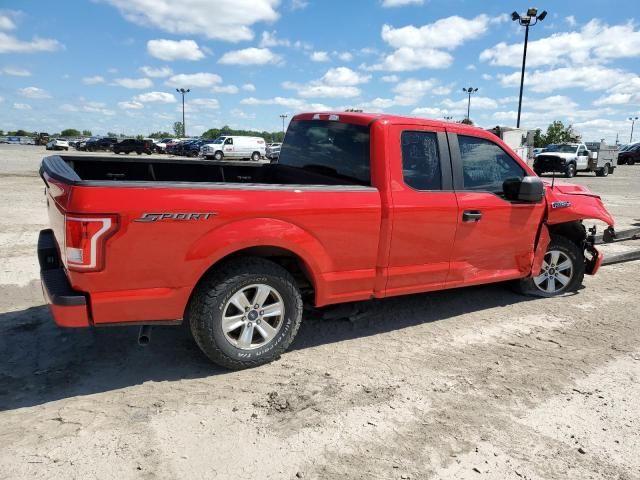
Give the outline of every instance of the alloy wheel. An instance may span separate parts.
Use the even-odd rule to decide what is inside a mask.
[[[569,284],[573,276],[574,267],[571,258],[565,252],[558,250],[550,250],[545,254],[540,275],[534,278],[534,283],[538,289],[546,293],[552,294],[562,292]]]

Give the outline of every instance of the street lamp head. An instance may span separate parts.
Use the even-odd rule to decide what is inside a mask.
[[[531,17],[535,17],[537,14],[537,9],[535,8],[529,8],[527,11],[527,16]]]
[[[543,21],[544,19],[547,15],[547,11],[542,11],[537,17],[538,21]]]
[[[520,16],[518,12],[514,11],[511,15],[512,20],[514,21],[518,21],[520,18]]]

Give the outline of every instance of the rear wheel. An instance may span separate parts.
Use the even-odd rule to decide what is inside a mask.
[[[574,163],[570,163],[566,166],[565,173],[565,177],[567,178],[571,178],[575,176],[576,172],[576,167]]]
[[[259,152],[253,152],[251,156],[251,160],[256,162],[260,160],[261,157]]]
[[[635,164],[635,160],[630,158],[627,162],[628,165],[633,165]]]
[[[210,360],[226,368],[235,369],[249,368],[276,360],[288,347],[296,336],[302,317],[302,298],[291,274],[277,264],[261,258],[243,258],[230,261],[203,280],[194,294],[188,310],[188,318],[192,332],[197,344]]]
[[[603,168],[599,169],[596,171],[596,175],[599,177],[605,177],[609,175],[610,169],[610,164],[607,163]]]
[[[216,151],[214,155],[214,159],[217,160],[223,160],[224,156],[223,152],[219,151]]]
[[[577,245],[566,238],[561,236],[553,236],[545,254],[540,274],[535,277],[528,277],[519,281],[517,287],[520,292],[528,295],[544,297],[552,297],[575,291],[582,285],[585,271],[585,264],[583,252]]]

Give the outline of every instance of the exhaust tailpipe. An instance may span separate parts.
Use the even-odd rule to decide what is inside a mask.
[[[138,338],[138,344],[141,346],[145,346],[149,345],[151,336],[151,331],[152,327],[149,325],[144,325],[140,327]]]

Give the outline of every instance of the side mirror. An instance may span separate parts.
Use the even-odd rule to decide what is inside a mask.
[[[544,198],[544,185],[541,179],[536,176],[527,176],[522,178],[515,177],[506,179],[503,183],[503,191],[506,199],[512,201],[516,201],[532,203],[538,203]]]

